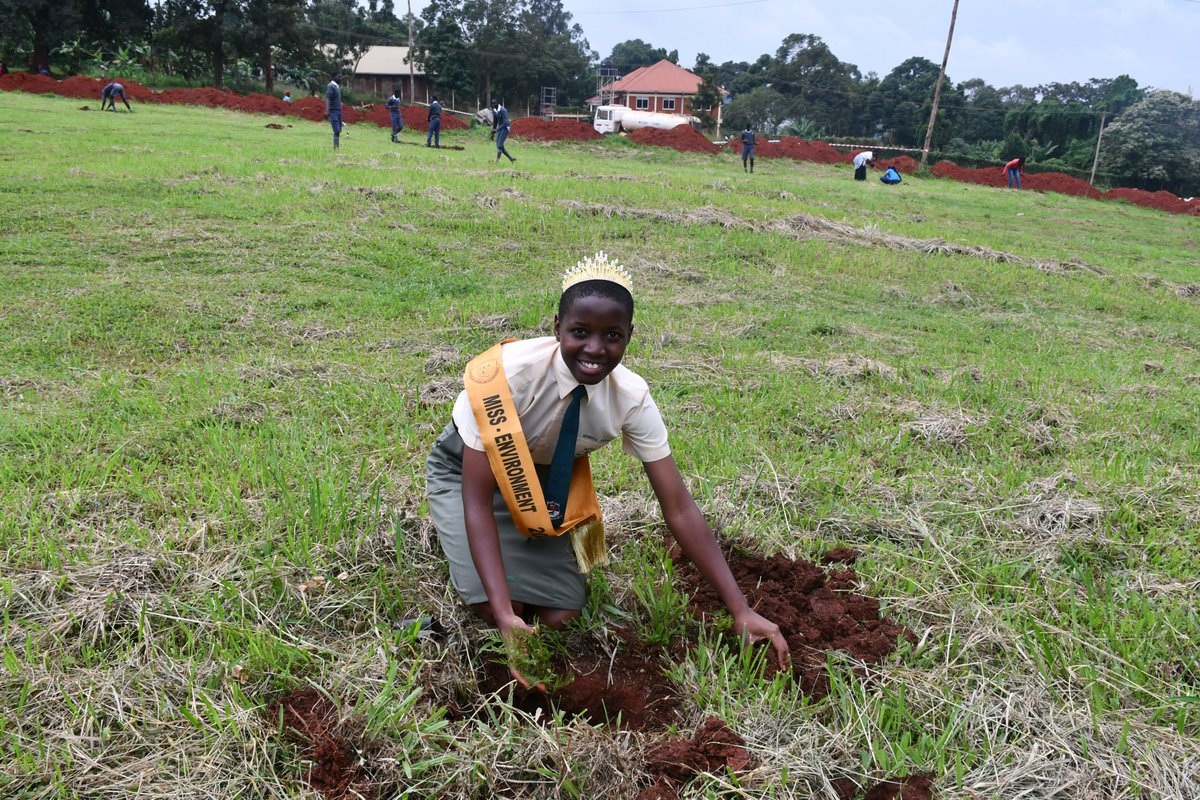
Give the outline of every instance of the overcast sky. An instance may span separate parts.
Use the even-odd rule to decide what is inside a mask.
[[[947,74],[955,83],[978,77],[997,88],[1019,84],[1028,86],[1130,75],[1141,87],[1166,88],[1195,95],[1200,91],[1200,0],[960,0]],[[640,38],[656,47],[679,51],[681,66],[691,67],[698,52],[707,53],[714,62],[753,61],[763,53],[773,54],[788,33],[819,35],[841,61],[855,64],[863,74],[875,71],[881,78],[909,57],[922,56],[939,65],[943,55],[954,0],[564,0],[564,7],[582,27],[592,49],[604,57],[621,41]],[[413,13],[426,6],[424,0],[412,0]],[[403,2],[396,0],[397,11],[404,13]]]

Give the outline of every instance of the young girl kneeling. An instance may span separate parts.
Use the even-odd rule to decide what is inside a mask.
[[[448,559],[453,586],[474,611],[510,638],[514,630],[530,631],[535,620],[557,629],[579,615],[586,599],[586,571],[607,560],[599,507],[591,481],[588,453],[621,436],[625,451],[641,460],[670,531],[684,552],[719,594],[746,643],[769,639],[780,666],[786,665],[788,646],[777,625],[750,609],[671,455],[665,424],[644,380],[620,364],[633,333],[632,281],[624,268],[600,253],[565,273],[552,337],[502,343],[469,362],[450,423],[438,437],[426,463],[429,509]],[[527,682],[514,670],[514,679],[527,686]]]

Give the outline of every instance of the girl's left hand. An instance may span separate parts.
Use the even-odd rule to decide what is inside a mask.
[[[765,640],[769,641],[774,651],[776,662],[780,669],[789,669],[790,665],[789,647],[786,640],[777,625],[752,610],[748,610],[734,617],[734,630],[742,636],[747,647],[756,642]]]

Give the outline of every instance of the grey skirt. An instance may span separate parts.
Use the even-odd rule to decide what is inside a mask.
[[[569,536],[526,538],[518,532],[502,496],[498,488],[492,501],[511,598],[515,601],[540,607],[579,610],[586,600],[586,576],[579,572]],[[463,601],[472,605],[489,601],[469,551],[462,501],[462,458],[464,443],[452,421],[438,437],[427,460],[427,496],[430,512],[442,547],[448,559],[452,583]]]

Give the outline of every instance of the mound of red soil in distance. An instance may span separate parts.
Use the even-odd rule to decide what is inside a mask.
[[[776,141],[759,140],[755,150],[755,157],[774,158],[786,158],[824,164],[836,164],[845,160],[844,155],[825,142],[803,140],[797,137],[786,136]],[[734,152],[740,154],[742,147],[741,139],[732,139],[724,145]]]
[[[708,140],[703,134],[687,125],[682,125],[669,130],[664,130],[653,128],[642,128],[634,130],[627,135],[630,140],[640,144],[647,145],[669,147],[681,152],[716,153],[720,150],[719,146]]]
[[[865,663],[878,663],[895,650],[900,637],[916,642],[916,637],[904,627],[880,617],[879,601],[854,593],[857,576],[852,568],[825,570],[813,564],[778,555],[766,558],[730,552],[727,557],[735,578],[753,608],[780,626],[790,648],[793,670],[801,690],[813,697],[823,697],[829,690],[824,651],[838,649]],[[724,606],[714,590],[676,547],[671,551],[687,592],[692,593],[692,607],[704,616],[724,612]],[[846,562],[846,554],[838,553],[838,560]]]
[[[0,76],[0,90],[11,91],[20,91],[37,94],[57,93],[59,82],[45,75],[20,72]]]
[[[400,111],[405,128],[428,131],[428,108],[423,106],[403,106]],[[384,104],[376,104],[365,109],[361,118],[375,123],[381,127],[391,129],[390,113]],[[443,112],[441,126],[442,130],[462,129],[468,127],[468,123],[452,115]]]
[[[718,717],[710,717],[704,722],[691,739],[677,738],[662,742],[648,750],[646,757],[648,771],[657,778],[653,785],[639,793],[636,800],[677,800],[679,788],[698,773],[724,774],[728,772],[739,773],[749,769],[752,760],[743,739],[735,733]]]
[[[891,159],[875,161],[875,168],[886,171],[890,167],[903,174],[915,174],[919,167],[919,162],[915,159],[906,155],[902,155]]]
[[[1103,194],[1102,198],[1108,200],[1123,200],[1137,205],[1178,214],[1200,215],[1200,199],[1185,200],[1167,191],[1149,192],[1141,189],[1125,188],[1114,188]]]
[[[678,721],[680,703],[677,691],[667,678],[661,665],[647,652],[631,642],[621,644],[615,658],[604,652],[589,652],[574,654],[554,665],[558,674],[570,677],[568,684],[548,695],[534,689],[526,690],[514,684],[513,705],[529,713],[548,712],[554,707],[572,716],[581,716],[594,724],[618,724],[624,728],[638,730],[665,728]],[[489,694],[511,683],[512,679],[506,665],[498,662],[488,662],[479,687],[484,694]]]
[[[266,712],[268,719],[274,721],[282,719],[284,729],[291,738],[304,746],[303,758],[311,764],[306,780],[311,787],[321,792],[327,800],[341,800],[345,798],[377,798],[381,796],[380,785],[365,774],[362,760],[339,720],[338,710],[326,696],[315,689],[304,689],[269,705]]]
[[[540,141],[583,141],[604,138],[592,126],[580,121],[567,119],[546,120],[536,117],[522,117],[511,122],[511,136]]]

